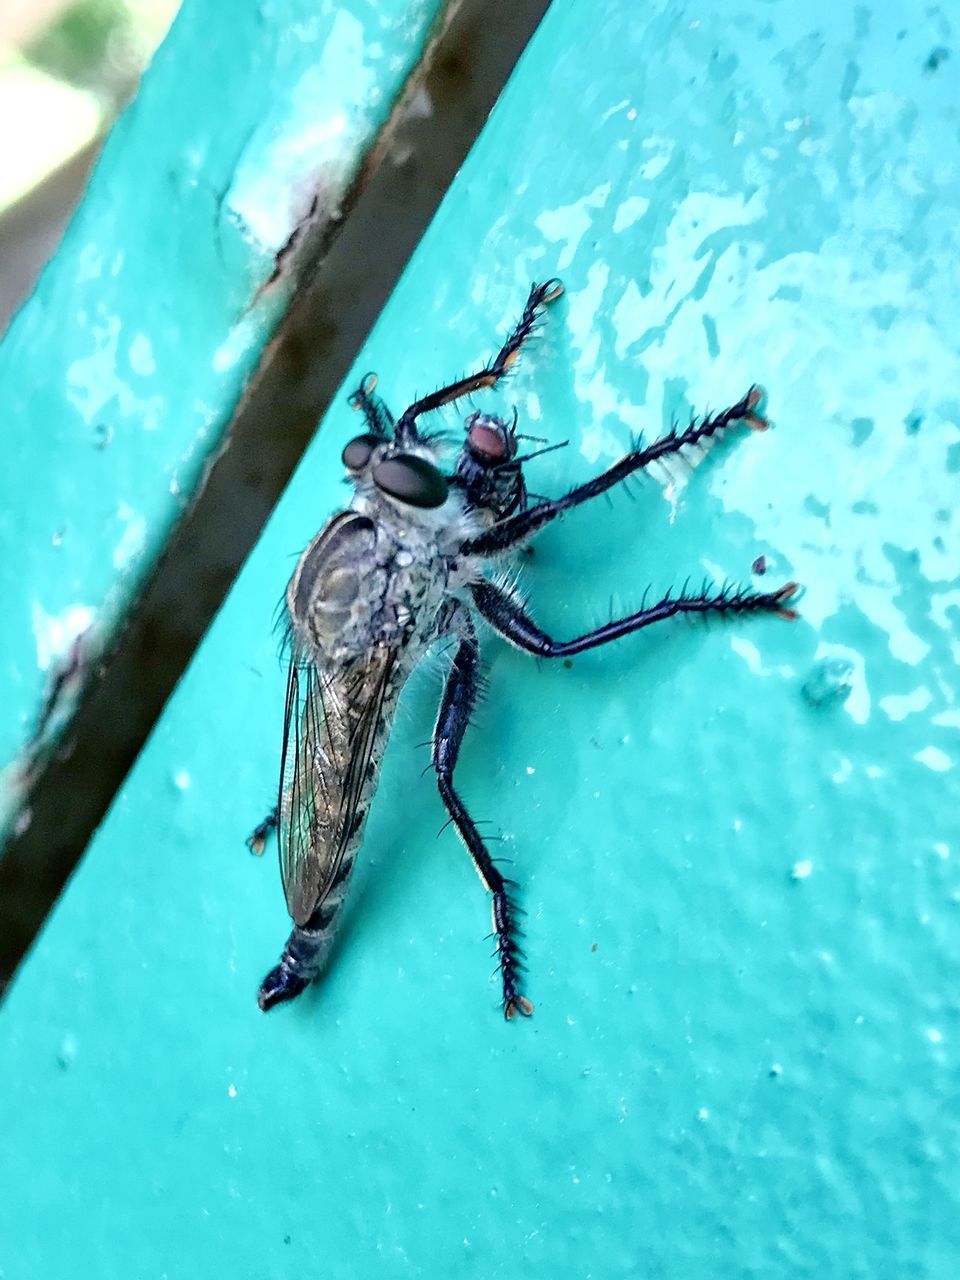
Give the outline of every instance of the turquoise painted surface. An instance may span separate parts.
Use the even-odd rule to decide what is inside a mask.
[[[318,221],[337,215],[340,200],[419,55],[439,6],[436,0],[236,0],[226,12],[218,0],[186,0],[137,97],[116,127],[62,248],[0,346],[0,416],[6,425],[4,466],[0,475],[0,584],[5,616],[0,664],[0,829],[17,811],[20,755],[37,723],[46,687],[70,661],[74,642],[82,636],[81,660],[94,664],[195,490],[285,304],[286,283],[266,289],[277,255],[319,194]],[[48,731],[53,739],[70,708],[68,699]]]
[[[531,1023],[506,1026],[497,1017],[483,894],[422,770],[440,663],[408,691],[370,827],[352,924],[323,987],[285,1011],[260,1016],[254,994],[287,929],[274,860],[252,861],[241,842],[273,792],[283,691],[270,618],[296,552],[343,496],[337,457],[358,422],[342,402],[330,416],[2,1010],[3,1133],[0,1262],[7,1280],[27,1276],[385,1276],[953,1277],[957,1270],[958,819],[957,722],[957,174],[956,37],[943,10],[738,5],[715,9],[556,2],[362,355],[395,405],[483,357],[534,279],[561,272],[570,291],[506,394],[532,432],[574,443],[538,463],[533,487],[552,493],[617,457],[631,434],[765,382],[776,430],[740,440],[543,534],[524,575],[539,617],[565,635],[685,574],[748,579],[755,556],[768,557],[767,583],[795,575],[807,585],[802,622],[655,630],[565,667],[534,663],[490,641],[491,690],[463,756],[461,784],[476,813],[501,825],[529,910]],[[825,661],[848,664],[848,698],[811,707]]]

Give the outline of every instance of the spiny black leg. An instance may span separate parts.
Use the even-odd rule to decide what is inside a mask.
[[[478,610],[496,631],[518,647],[539,657],[558,657],[571,656],[602,645],[661,620],[681,614],[719,614],[774,613],[792,621],[797,615],[789,603],[798,590],[797,584],[790,582],[774,592],[759,593],[744,589],[732,590],[725,588],[714,594],[666,596],[656,604],[568,641],[556,641],[541,630],[517,600],[490,582],[485,580],[471,586],[470,590]]]
[[[377,375],[369,372],[363,378],[357,391],[350,396],[349,403],[352,408],[362,412],[369,428],[374,434],[389,437],[394,427],[394,419],[388,408],[380,397],[373,394],[377,384]]]
[[[555,278],[541,284],[532,285],[522,316],[491,364],[477,372],[450,384],[416,401],[405,410],[399,421],[396,434],[399,441],[414,434],[416,419],[424,413],[434,410],[480,390],[494,387],[512,367],[533,330],[538,317],[538,311],[563,293],[563,283]]]
[[[444,805],[466,846],[485,887],[492,895],[493,926],[502,981],[504,1016],[510,1020],[518,1012],[528,1016],[533,1013],[533,1005],[519,990],[522,962],[518,937],[517,908],[512,896],[515,885],[503,877],[491,858],[480,834],[453,785],[453,774],[463,737],[478,696],[479,684],[479,657],[475,633],[471,624],[469,632],[461,642],[445,685],[434,734],[432,759]]]
[[[631,475],[658,460],[712,437],[731,425],[743,423],[755,430],[764,430],[769,423],[755,412],[763,394],[760,388],[753,386],[739,402],[720,413],[694,421],[682,432],[674,429],[647,447],[635,449],[599,476],[573,489],[563,497],[530,507],[499,522],[463,546],[463,554],[497,556],[519,545],[557,516],[605,492]]]
[[[248,849],[257,856],[262,855],[267,838],[278,826],[278,808],[274,807],[261,823],[255,828],[246,841]]]

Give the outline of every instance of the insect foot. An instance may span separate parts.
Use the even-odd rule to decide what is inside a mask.
[[[753,430],[762,431],[768,429],[770,422],[761,414],[753,413],[764,397],[764,392],[761,387],[754,385],[748,392],[743,402],[745,410],[740,420]]]
[[[262,856],[268,837],[276,828],[278,824],[278,814],[275,808],[251,833],[246,842],[247,849],[256,856]]]
[[[534,1011],[534,1006],[531,1001],[521,995],[517,995],[505,1005],[504,1014],[507,1021],[512,1020],[518,1011],[525,1016],[530,1017]]]
[[[777,606],[774,610],[778,615],[786,620],[793,621],[798,618],[798,613],[791,603],[797,600],[802,593],[802,587],[797,582],[789,582],[772,594]]]

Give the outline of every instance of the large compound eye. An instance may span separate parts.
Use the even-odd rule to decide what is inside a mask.
[[[342,455],[342,462],[347,469],[358,472],[363,470],[368,464],[375,448],[383,442],[382,438],[373,433],[365,433],[356,437],[345,446]]]
[[[386,494],[408,505],[425,509],[441,507],[448,497],[448,485],[446,479],[432,463],[416,455],[402,454],[382,460],[373,470],[373,482]]]
[[[510,456],[509,445],[502,428],[491,424],[492,420],[479,420],[469,426],[467,437],[471,451],[492,462],[500,462]]]

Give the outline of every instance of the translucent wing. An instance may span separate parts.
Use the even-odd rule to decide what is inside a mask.
[[[288,678],[279,804],[281,873],[289,911],[296,925],[304,925],[335,884],[348,844],[364,819],[364,786],[382,719],[397,651],[378,645],[364,660],[355,662],[333,678],[325,676],[315,665],[292,656]]]

